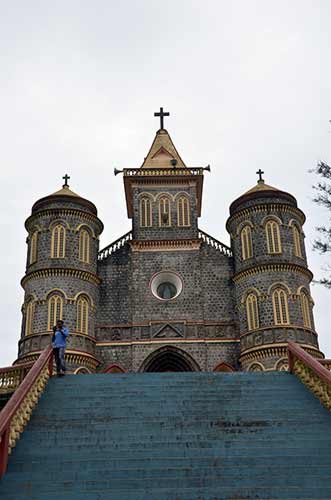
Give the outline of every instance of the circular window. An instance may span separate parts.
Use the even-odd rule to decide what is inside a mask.
[[[154,296],[161,300],[170,300],[175,298],[181,293],[183,286],[182,281],[178,275],[172,272],[167,271],[165,272],[161,272],[157,274],[152,278],[151,285],[151,290]]]

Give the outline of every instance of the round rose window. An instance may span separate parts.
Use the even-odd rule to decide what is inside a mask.
[[[182,281],[178,275],[172,272],[168,271],[164,271],[157,274],[152,278],[151,283],[151,290],[154,296],[161,300],[170,300],[175,298],[181,293],[183,286]]]

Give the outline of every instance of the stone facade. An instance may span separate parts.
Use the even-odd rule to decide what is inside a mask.
[[[120,371],[245,370],[281,370],[287,367],[286,343],[290,340],[297,342],[315,356],[321,357],[314,326],[309,285],[312,277],[307,265],[302,227],[305,219],[293,196],[266,185],[262,180],[251,190],[231,204],[227,228],[231,238],[231,249],[198,229],[198,222],[201,212],[203,169],[190,169],[184,164],[166,131],[161,129],[157,133],[151,148],[141,168],[125,170],[123,175],[129,217],[132,221],[132,231],[99,252],[99,237],[103,229],[94,205],[76,194],[65,184],[61,190],[36,202],[26,223],[28,234],[27,268],[22,283],[25,293],[21,337],[17,362],[33,359],[49,344],[53,320],[61,315],[70,331],[67,352],[68,369],[73,372]]]

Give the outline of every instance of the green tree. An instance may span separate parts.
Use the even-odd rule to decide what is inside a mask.
[[[320,179],[313,187],[316,193],[313,201],[319,205],[331,210],[331,168],[326,162],[319,162],[317,166],[311,171],[318,175]],[[319,233],[319,237],[314,242],[313,249],[323,254],[331,252],[331,227],[327,227],[323,225],[316,228],[317,232]],[[331,289],[331,276],[325,277],[319,280],[318,282]],[[331,267],[327,271],[331,274]]]

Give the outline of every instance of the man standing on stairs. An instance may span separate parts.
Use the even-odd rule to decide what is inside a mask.
[[[52,341],[53,351],[56,363],[57,375],[60,376],[64,376],[66,371],[65,358],[65,353],[66,343],[67,337],[69,333],[68,328],[64,326],[64,322],[62,320],[58,320],[56,324],[53,328],[53,332]]]

